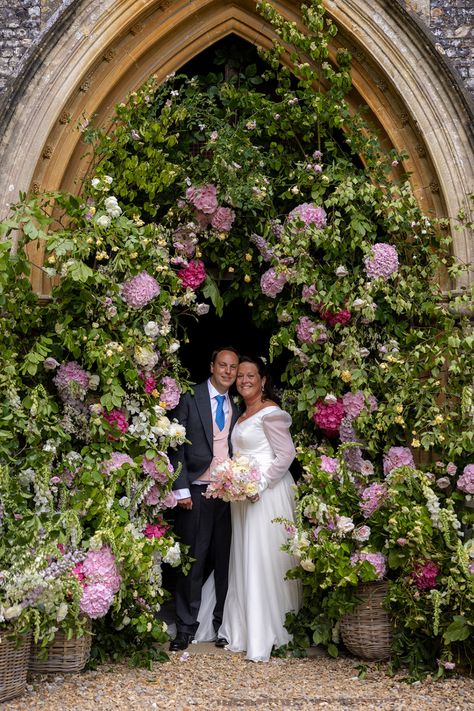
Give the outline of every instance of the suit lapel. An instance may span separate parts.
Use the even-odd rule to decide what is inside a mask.
[[[194,394],[195,402],[202,424],[204,432],[210,448],[211,452],[213,451],[213,435],[212,412],[207,381],[196,386]]]

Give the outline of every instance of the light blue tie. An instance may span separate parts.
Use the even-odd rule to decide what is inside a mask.
[[[214,397],[217,401],[217,407],[216,412],[215,421],[220,431],[222,431],[225,425],[224,403],[225,399],[225,395],[218,395]]]

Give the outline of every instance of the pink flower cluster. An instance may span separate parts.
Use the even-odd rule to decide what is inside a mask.
[[[386,499],[388,494],[387,489],[384,485],[376,482],[367,487],[362,491],[360,505],[364,518],[368,518],[376,511],[377,511]]]
[[[343,398],[342,398],[346,415],[352,419],[356,419],[361,413],[365,406],[365,398],[364,394],[360,389],[355,393],[349,392],[343,395]]]
[[[440,572],[439,567],[433,561],[429,560],[424,562],[419,562],[415,564],[411,577],[416,587],[420,590],[428,590],[436,587],[436,579]]]
[[[53,380],[58,390],[60,396],[62,400],[75,399],[83,400],[89,387],[90,378],[87,372],[83,370],[77,362],[73,361],[60,366]]]
[[[118,591],[122,581],[117,569],[115,558],[110,548],[104,546],[96,551],[89,551],[84,561],[76,566],[75,573],[84,586],[80,604],[81,611],[90,618],[95,619],[102,617],[108,612],[114,596]]]
[[[134,464],[133,459],[127,454],[119,452],[112,452],[110,458],[102,463],[102,470],[106,475],[110,475],[112,471],[113,471],[121,467],[125,464]]]
[[[186,199],[198,210],[208,215],[212,214],[218,209],[217,190],[215,186],[211,184],[206,184],[199,187],[190,186],[186,191]]]
[[[345,449],[343,454],[345,462],[352,471],[360,472],[363,465],[362,451],[360,447],[353,445]],[[339,430],[339,435],[342,443],[347,443],[358,442],[360,438],[359,438],[353,425],[353,420],[349,417],[345,416],[341,422]]]
[[[136,309],[143,308],[150,302],[160,294],[160,287],[157,281],[146,271],[142,272],[126,281],[121,285],[121,295],[124,300],[131,308]]]
[[[372,248],[372,253],[370,257],[366,257],[364,261],[366,273],[369,279],[381,278],[386,280],[398,270],[398,254],[396,249],[391,245],[384,243],[375,243]]]
[[[277,273],[275,269],[272,267],[263,274],[261,278],[260,284],[262,292],[267,296],[274,299],[284,288],[286,281],[286,277],[285,273]]]
[[[313,417],[315,424],[329,437],[335,437],[338,435],[340,426],[344,415],[344,408],[342,400],[339,398],[336,402],[330,403],[326,403],[319,399],[315,404],[315,411]]]
[[[204,263],[200,260],[194,260],[178,272],[178,277],[180,278],[183,288],[189,288],[196,290],[206,278],[206,273]]]
[[[322,317],[329,325],[333,327],[337,324],[344,326],[350,321],[351,317],[351,312],[346,308],[339,311],[334,312],[324,307],[323,306],[320,310],[321,319]]]
[[[304,227],[298,229],[303,230],[310,225],[314,225],[316,228],[321,229],[325,227],[327,223],[327,216],[325,210],[321,207],[316,206],[314,203],[303,203],[292,210],[288,215],[288,222],[304,223]]]
[[[321,461],[320,466],[321,470],[327,473],[336,473],[338,469],[339,463],[337,459],[330,457],[326,455],[321,455]]]
[[[146,538],[156,538],[158,539],[163,537],[169,529],[169,525],[162,522],[161,523],[157,523],[153,524],[149,523],[145,526],[143,532]]]
[[[351,555],[350,562],[353,567],[359,562],[367,561],[373,566],[377,579],[381,579],[385,576],[386,570],[386,557],[380,552],[370,553],[372,552],[356,552]]]
[[[163,484],[167,482],[170,475],[174,474],[174,469],[167,455],[163,452],[159,452],[160,457],[155,457],[151,459],[144,457],[142,461],[142,470],[153,479]]]
[[[457,482],[457,488],[465,493],[470,494],[474,494],[474,464],[469,464],[464,467],[463,474],[459,478]]]
[[[143,378],[144,382],[144,390],[146,394],[151,394],[156,388],[156,383],[155,379],[151,376],[147,376]]]
[[[218,207],[216,211],[212,217],[211,224],[213,228],[220,232],[229,232],[231,229],[235,219],[235,213],[232,209],[224,207]]]
[[[170,491],[166,496],[162,497],[162,493],[160,489],[157,485],[153,485],[146,495],[144,499],[145,504],[151,506],[155,506],[159,505],[161,509],[166,508],[174,508],[177,504],[178,500],[174,491]]]
[[[233,501],[245,501],[247,497],[252,496],[258,493],[258,483],[261,479],[261,475],[257,465],[250,458],[243,456],[232,459],[226,459],[215,467],[211,473],[210,478],[211,480],[204,495],[207,498],[218,498],[228,502]]]
[[[412,454],[410,449],[406,447],[391,447],[383,458],[383,469],[385,476],[391,473],[396,468],[404,466],[415,468],[415,465]]]
[[[123,433],[127,432],[128,428],[128,422],[126,417],[124,413],[119,410],[115,409],[103,414],[104,419],[108,422],[111,427],[113,431]],[[116,439],[112,431],[110,438],[112,439]]]
[[[300,318],[296,328],[296,333],[300,342],[309,344],[313,342],[322,343],[327,340],[327,332],[324,324],[314,322],[308,317],[304,316]]]
[[[164,402],[167,410],[172,410],[177,406],[180,400],[180,396],[181,392],[177,381],[171,377],[166,376],[162,378],[161,383],[162,389],[160,395],[160,402]]]

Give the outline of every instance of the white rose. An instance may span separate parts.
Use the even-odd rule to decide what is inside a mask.
[[[347,268],[343,265],[341,265],[337,267],[335,271],[335,275],[338,277],[343,277],[347,276],[349,272],[348,272]]]
[[[367,304],[366,300],[358,298],[353,301],[352,306],[353,309],[357,309],[361,308]]]
[[[104,228],[108,228],[110,226],[111,222],[111,217],[108,215],[102,215],[96,219],[96,224],[99,226]]]
[[[92,390],[96,390],[100,383],[100,377],[97,375],[91,375],[89,379],[89,389]]]
[[[163,561],[175,567],[179,563],[181,559],[181,555],[179,543],[175,543],[167,552],[163,558]]]
[[[134,357],[137,364],[149,370],[150,370],[155,366],[159,359],[159,355],[152,350],[148,348],[140,346],[136,346],[134,353]]]
[[[158,337],[160,333],[160,329],[156,321],[149,321],[145,324],[144,329],[144,331],[147,336],[154,339]]]
[[[174,340],[170,345],[168,351],[170,352],[168,353],[173,353],[177,351],[180,347],[180,345],[179,341]]]
[[[315,566],[313,562],[309,559],[302,559],[300,562],[301,567],[305,570],[309,572],[313,572],[315,570]]]
[[[337,398],[335,395],[331,394],[327,394],[324,399],[324,402],[328,404],[333,404],[337,402]]]
[[[56,618],[58,623],[62,622],[65,618],[67,614],[68,610],[68,605],[64,602],[62,602],[59,607],[57,613]]]
[[[5,620],[10,620],[16,618],[21,614],[22,610],[22,606],[17,604],[8,608],[4,609],[4,612],[3,612]]]
[[[103,179],[104,181],[107,185],[111,185],[113,181],[113,178],[111,176],[105,175]]]
[[[354,529],[354,524],[352,518],[344,516],[336,516],[336,528],[339,533],[344,534],[348,533]]]
[[[96,189],[100,187],[101,182],[99,178],[93,178],[91,182],[92,187]]]

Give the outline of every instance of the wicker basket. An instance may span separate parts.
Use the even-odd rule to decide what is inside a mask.
[[[30,655],[31,635],[27,635],[21,645],[17,646],[17,642],[4,639],[0,642],[0,704],[17,696],[22,694],[26,686],[29,655]]]
[[[367,660],[382,660],[390,657],[390,652],[392,637],[390,620],[388,614],[382,607],[382,602],[388,591],[388,584],[384,582],[375,582],[358,585],[357,594],[361,601],[352,612],[347,614],[341,619],[340,628],[342,640],[346,648],[357,657]]]
[[[50,674],[51,673],[74,673],[79,672],[83,669],[89,658],[91,646],[91,636],[88,629],[83,637],[78,638],[73,636],[69,641],[61,631],[57,632],[51,644],[47,647],[48,653],[47,658],[40,658],[39,654],[42,648],[38,645],[32,645],[28,668],[28,671],[33,674],[40,673]]]

